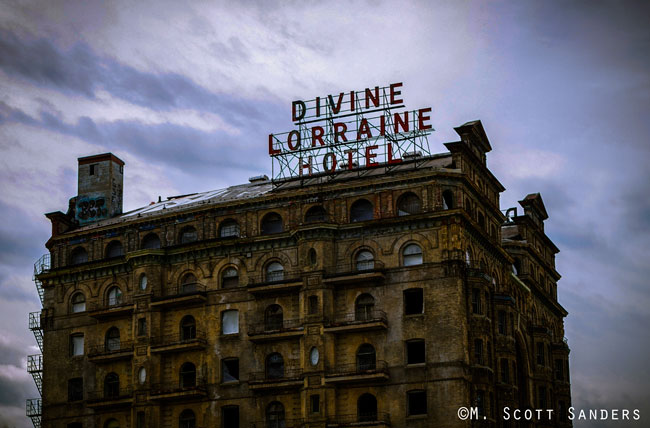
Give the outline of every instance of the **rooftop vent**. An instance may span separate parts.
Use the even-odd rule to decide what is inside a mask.
[[[268,176],[264,174],[265,175],[261,175],[250,177],[249,180],[250,183],[263,182],[267,181],[269,180]]]

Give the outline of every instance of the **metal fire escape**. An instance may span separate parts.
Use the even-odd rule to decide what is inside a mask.
[[[27,370],[32,376],[39,392],[42,396],[42,389],[43,361],[42,354],[28,355]],[[40,280],[37,276],[50,270],[50,254],[46,254],[39,259],[34,265],[34,273],[33,278],[42,306],[44,301],[44,291]],[[42,398],[36,398],[34,399],[27,399],[26,404],[26,416],[30,417],[35,428],[41,428],[42,406]],[[33,333],[40,349],[43,353],[43,340],[42,311],[37,312],[33,312],[29,314],[29,328]]]

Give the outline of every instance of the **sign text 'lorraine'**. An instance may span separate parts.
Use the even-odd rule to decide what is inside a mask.
[[[402,96],[402,83],[393,83],[384,87],[365,88],[361,91],[349,91],[305,101],[297,100],[292,102],[291,117],[297,129],[287,132],[269,135],[269,154],[272,158],[273,180],[281,180],[296,177],[360,170],[383,165],[389,167],[402,163],[406,159],[417,158],[429,154],[427,137],[433,130],[430,120],[431,108],[421,108],[417,110],[406,110]]]

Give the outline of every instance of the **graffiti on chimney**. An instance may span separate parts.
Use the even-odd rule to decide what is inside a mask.
[[[106,205],[105,197],[101,196],[99,197],[79,197],[77,201],[77,210],[76,208],[77,217],[81,223],[85,223],[109,217],[108,216],[108,208]]]

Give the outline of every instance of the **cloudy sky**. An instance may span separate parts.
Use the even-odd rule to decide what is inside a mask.
[[[125,161],[125,210],[132,209],[166,196],[221,188],[271,170],[265,144],[268,133],[290,130],[290,100],[403,81],[405,103],[412,108],[433,106],[431,151],[444,152],[443,142],[455,140],[453,127],[480,118],[493,145],[487,164],[508,190],[502,196],[502,209],[512,206],[527,193],[541,192],[550,215],[546,231],[562,251],[557,257],[560,302],[567,308],[566,333],[570,343],[573,403],[578,408],[641,408],[643,420],[650,418],[649,333],[650,169],[650,66],[649,3],[624,1],[562,1],[312,2],[236,2],[120,1],[0,1],[0,355],[0,425],[30,427],[24,415],[24,399],[39,395],[25,370],[27,354],[39,352],[27,327],[27,312],[39,310],[39,301],[31,278],[33,262],[44,253],[51,226],[42,213],[66,209],[68,199],[76,194],[76,158],[111,150]],[[578,427],[611,425],[576,422]],[[618,422],[610,426],[642,426]]]

